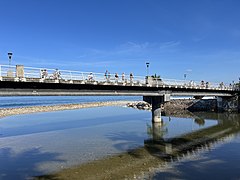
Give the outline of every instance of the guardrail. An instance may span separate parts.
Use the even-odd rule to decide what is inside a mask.
[[[58,82],[63,81],[71,83],[75,81],[81,81],[78,83],[85,83],[106,84],[125,85],[129,84],[133,85],[146,86],[152,86],[156,87],[161,86],[168,87],[185,88],[206,89],[229,90],[235,90],[239,88],[239,87],[233,84],[226,85],[223,83],[218,83],[212,82],[180,80],[175,79],[157,78],[142,76],[132,76],[129,74],[120,75],[116,76],[116,74],[110,74],[91,72],[86,72],[66,70],[51,69],[45,68],[25,67],[20,65],[14,66],[4,65],[0,65],[0,81],[3,81],[5,79],[10,80],[12,77],[14,81],[28,81],[37,80],[40,82],[44,82],[48,80],[54,80],[54,82]]]

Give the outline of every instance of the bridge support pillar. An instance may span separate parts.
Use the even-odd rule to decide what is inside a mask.
[[[222,112],[223,111],[236,112],[240,112],[240,96],[238,95],[231,97],[217,97],[217,107],[218,111]]]
[[[143,101],[145,101],[151,104],[152,106],[152,122],[154,123],[158,123],[162,121],[161,118],[161,104],[163,104],[165,102],[170,100],[170,95],[168,94],[160,96],[145,96],[143,97]]]

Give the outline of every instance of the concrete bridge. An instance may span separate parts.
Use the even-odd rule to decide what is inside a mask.
[[[199,81],[176,80],[174,79],[157,78],[142,76],[138,76],[123,74],[119,76],[119,75],[107,73],[98,73],[86,72],[63,70],[40,68],[25,67],[22,65],[10,66],[0,65],[0,96],[107,96],[143,96],[143,100],[152,104],[152,112],[153,122],[157,122],[161,121],[161,104],[170,100],[170,96],[192,96],[196,98],[201,98],[205,96],[214,96],[218,98],[218,103],[219,109],[223,109],[225,105],[229,106],[228,108],[239,110],[240,108],[239,87],[233,84],[226,86],[223,82],[219,83]]]

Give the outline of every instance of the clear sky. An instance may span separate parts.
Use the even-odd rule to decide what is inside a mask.
[[[12,64],[23,64],[27,66],[66,69],[84,71],[103,72],[107,69],[112,73],[132,72],[136,75],[146,75],[146,62],[150,63],[150,74],[157,74],[164,78],[170,78],[183,79],[187,73],[187,79],[213,81],[223,81],[228,82],[237,81],[240,76],[240,0],[234,0],[0,0],[0,64],[8,64],[7,52],[13,52]]]

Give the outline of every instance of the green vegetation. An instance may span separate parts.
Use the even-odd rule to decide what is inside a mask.
[[[160,75],[156,75],[156,73],[150,77],[155,78],[160,78]]]

